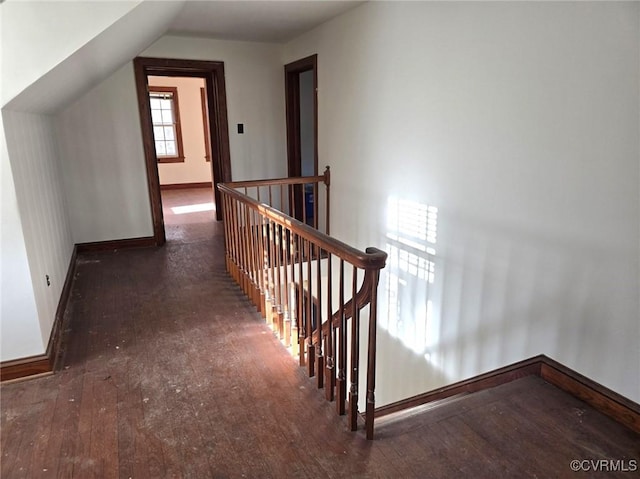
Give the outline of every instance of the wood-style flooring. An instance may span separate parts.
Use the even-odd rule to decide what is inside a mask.
[[[461,397],[429,410],[386,417],[376,422],[376,440],[367,442],[362,432],[346,432],[346,418],[336,416],[333,407],[276,339],[225,271],[222,230],[210,211],[165,215],[169,242],[164,247],[80,255],[72,293],[63,369],[53,376],[1,386],[1,478],[12,478],[370,478],[639,477],[640,472],[571,472],[571,460],[618,460],[628,467],[640,461],[640,436],[612,421],[584,403],[533,376],[468,396]],[[174,207],[194,191],[182,194],[169,191]]]

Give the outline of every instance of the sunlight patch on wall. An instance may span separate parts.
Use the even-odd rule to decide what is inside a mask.
[[[436,252],[438,208],[409,200],[389,197],[387,207],[387,216],[386,249],[388,260],[381,282],[384,288],[384,297],[381,302],[383,306],[380,323],[393,337],[397,338],[407,347],[415,352],[429,357],[429,348],[438,342],[439,325],[435,323],[433,315],[433,302],[430,296],[432,286],[436,278],[435,256]]]

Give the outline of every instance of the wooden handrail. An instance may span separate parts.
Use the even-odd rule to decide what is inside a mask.
[[[371,302],[372,292],[372,287],[377,284],[378,279],[376,275],[377,269],[365,270],[365,275],[362,283],[355,297],[355,302],[357,311],[361,309]],[[332,314],[331,319],[334,327],[339,327],[342,317],[347,320],[352,318],[354,298],[352,298],[344,304],[344,313],[340,309]],[[382,251],[373,247],[369,247],[366,251],[371,254],[384,255],[385,260],[387,255]],[[326,320],[322,325],[325,332],[329,330],[329,320]]]
[[[329,227],[330,171],[328,167],[322,176],[236,182],[217,185],[222,198],[227,270],[255,304],[267,322],[284,343],[292,348],[292,353],[298,355],[301,366],[306,366],[310,377],[315,375],[318,389],[324,388],[326,400],[335,401],[338,414],[347,414],[349,428],[355,431],[358,427],[358,398],[362,396],[360,383],[360,311],[368,311],[368,329],[366,345],[367,359],[366,367],[365,422],[366,438],[373,439],[375,372],[376,364],[377,288],[381,270],[385,265],[387,254],[373,246],[362,251],[328,235]],[[326,184],[326,234],[318,230],[318,183]],[[304,220],[298,220],[274,207],[276,203]],[[304,193],[304,210],[291,204],[300,200],[300,193]],[[351,268],[351,285],[345,278],[345,264]],[[339,305],[336,311],[334,300],[337,296]],[[334,287],[338,294],[332,295]]]
[[[254,180],[227,182],[223,184],[230,188],[259,187],[259,186],[298,185],[312,183],[317,183],[321,182],[328,186],[330,185],[330,171],[328,166],[323,175],[316,176],[294,177],[277,178],[273,179]]]
[[[379,249],[370,247],[364,252],[353,247],[337,239],[325,234],[298,220],[282,213],[278,210],[263,203],[257,201],[231,188],[226,183],[217,185],[220,191],[235,199],[244,203],[275,223],[289,228],[302,238],[313,243],[329,253],[333,254],[361,269],[382,269],[385,265],[387,254]]]

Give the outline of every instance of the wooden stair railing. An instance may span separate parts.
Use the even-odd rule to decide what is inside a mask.
[[[327,401],[335,401],[338,415],[347,414],[350,431],[358,428],[358,399],[361,395],[360,376],[361,339],[366,349],[366,405],[364,413],[367,440],[373,438],[375,398],[377,290],[380,271],[385,265],[387,254],[376,248],[369,248],[363,252],[317,230],[319,209],[318,184],[323,181],[326,186],[325,221],[327,232],[329,223],[329,169],[323,176],[227,183],[218,185],[222,199],[227,270],[248,296],[277,335],[306,368],[310,377],[316,376],[317,388],[324,388]],[[290,212],[297,187],[314,183],[314,215],[310,225],[298,220],[267,204],[263,200],[282,205]],[[362,339],[360,328],[363,321],[367,322]]]

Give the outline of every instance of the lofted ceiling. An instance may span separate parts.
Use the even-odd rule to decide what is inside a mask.
[[[165,33],[233,40],[278,43],[284,43],[309,30],[365,2],[362,1],[301,0],[240,0],[228,1],[168,0],[164,1],[146,0],[131,3],[136,4],[129,12],[93,38],[87,37],[86,43],[12,98],[6,99],[4,106],[14,110],[32,112],[53,113],[63,108],[137,55]],[[18,16],[29,13],[23,7],[29,7],[31,3],[14,0],[12,14]],[[53,37],[49,41],[64,43],[64,38]],[[78,16],[70,21],[81,21],[82,17]],[[65,0],[57,0],[49,3],[59,3]],[[3,17],[3,21],[12,21]]]
[[[183,8],[169,26],[168,33],[181,35],[202,36],[221,39],[279,43],[284,43],[309,30],[365,2],[362,1],[299,0],[217,1],[195,1],[191,0],[186,2]]]

